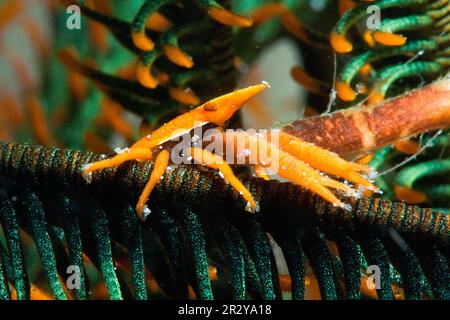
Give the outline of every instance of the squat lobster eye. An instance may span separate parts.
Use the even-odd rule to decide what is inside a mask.
[[[219,107],[216,103],[209,102],[204,105],[204,110],[207,111],[216,111],[220,108]]]

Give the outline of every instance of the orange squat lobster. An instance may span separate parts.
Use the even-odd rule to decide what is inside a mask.
[[[306,142],[286,133],[273,130],[269,135],[279,134],[278,144],[273,143],[268,138],[241,132],[229,132],[223,133],[226,142],[235,147],[239,141],[244,143],[249,153],[255,153],[259,150],[265,150],[272,158],[276,157],[277,161],[257,162],[255,166],[255,174],[268,180],[265,169],[270,169],[292,182],[316,193],[334,205],[349,209],[327,188],[340,189],[354,196],[359,193],[348,185],[330,178],[320,172],[321,171],[331,174],[372,190],[377,190],[363,174],[371,175],[372,171],[369,167],[360,164],[349,162],[341,158],[336,154]],[[200,106],[175,118],[149,135],[142,138],[131,147],[124,150],[111,158],[84,165],[82,169],[83,176],[89,184],[93,172],[107,168],[116,167],[129,160],[145,161],[152,160],[154,152],[157,152],[153,171],[137,203],[136,210],[140,219],[144,221],[150,212],[146,204],[152,191],[165,172],[170,160],[170,152],[163,148],[162,144],[186,133],[197,127],[211,123],[221,127],[251,98],[269,86],[266,82],[239,90],[211,100]],[[258,205],[250,193],[234,174],[229,164],[220,156],[198,147],[190,147],[190,154],[195,162],[219,171],[221,175],[247,202],[246,211],[258,212]]]

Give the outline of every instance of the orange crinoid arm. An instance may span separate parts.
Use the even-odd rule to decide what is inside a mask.
[[[250,27],[253,23],[251,19],[247,17],[242,16],[232,12],[220,6],[216,6],[210,5],[207,10],[210,16],[215,20],[223,24],[231,26],[246,27]]]

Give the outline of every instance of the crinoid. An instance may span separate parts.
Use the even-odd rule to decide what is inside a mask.
[[[448,240],[450,222],[446,213],[373,198],[347,200],[352,207],[350,212],[337,208],[320,198],[293,185],[259,179],[243,179],[243,184],[260,204],[260,212],[256,215],[243,214],[242,197],[218,175],[202,173],[191,166],[175,166],[155,188],[150,215],[145,223],[139,223],[129,201],[134,202],[154,166],[151,162],[129,163],[93,176],[91,184],[87,186],[80,169],[86,163],[102,160],[102,155],[14,144],[2,144],[0,155],[0,173],[8,180],[2,180],[1,222],[6,235],[8,252],[1,257],[7,273],[2,273],[2,297],[10,298],[7,284],[10,280],[19,299],[51,297],[85,299],[95,283],[88,283],[85,274],[93,264],[100,270],[111,299],[132,298],[143,299],[160,294],[170,298],[195,297],[206,300],[215,297],[215,268],[231,274],[231,297],[238,299],[252,298],[281,299],[281,289],[291,291],[294,299],[303,299],[314,277],[319,284],[321,297],[325,299],[370,297],[419,299],[425,297],[448,298],[450,293],[448,279]],[[440,112],[439,123],[433,117],[416,119],[417,130],[424,122],[429,130],[447,126],[450,120],[448,100],[449,86],[447,81],[420,90],[377,107],[379,112],[387,108],[399,111],[406,101],[414,101],[417,95],[433,95],[428,99],[416,101],[435,101],[433,107]],[[29,231],[37,247],[50,288],[50,295],[36,289],[37,284],[27,279],[18,228]],[[312,141],[319,136],[311,129],[302,131],[297,128],[322,128],[319,124],[331,120],[327,117],[310,118],[294,124],[289,131]],[[380,266],[382,285],[375,293],[359,283],[368,265]],[[59,277],[70,263],[79,267],[82,275],[77,291],[69,291]],[[288,265],[290,276],[278,275],[267,232],[280,245]],[[350,153],[362,147],[351,143],[339,152]],[[339,255],[327,246],[326,239],[336,242]],[[341,114],[332,115],[331,121],[342,121]],[[144,274],[144,267],[151,271],[151,279]],[[315,274],[306,271],[306,260]],[[341,279],[345,284],[345,292],[339,283]],[[420,110],[428,104],[412,107]],[[378,138],[389,138],[380,132]],[[90,261],[83,261],[83,255],[87,255]],[[68,252],[58,249],[68,246]],[[365,112],[355,108],[352,112]]]
[[[448,72],[449,68],[448,50],[449,44],[449,18],[450,8],[447,1],[376,1],[369,4],[360,4],[345,13],[336,25],[331,37],[331,43],[337,52],[358,52],[345,66],[338,76],[336,86],[338,97],[344,101],[350,102],[355,100],[375,103],[418,85],[431,81]],[[414,190],[413,184],[420,178],[432,177],[446,171],[445,160],[448,156],[445,150],[449,134],[445,132],[436,140],[437,135],[416,139],[403,139],[396,142],[393,150],[385,149],[378,152],[371,164],[378,168],[385,167],[385,171],[378,181],[387,192],[386,196],[391,199],[395,198],[412,203],[423,203],[435,198],[434,193],[442,195],[446,193],[448,180],[431,188],[429,196],[419,190]],[[378,27],[364,30],[362,37],[369,49],[363,49],[359,46],[354,50],[350,40],[352,36],[346,36],[366,13],[370,5],[376,5],[383,18]],[[395,169],[413,161],[408,168],[403,168],[396,177]],[[354,84],[365,89],[358,94],[354,89]],[[445,201],[438,201],[437,205],[449,206]],[[436,153],[440,153],[441,160],[435,160]],[[407,154],[411,158],[401,159],[403,154]],[[426,149],[429,156],[420,154]],[[385,165],[390,162],[391,169]],[[395,12],[394,8],[399,10],[400,14]],[[406,173],[409,177],[407,182]]]
[[[232,13],[226,9],[228,1],[200,1],[196,4],[188,1],[147,1],[143,3],[132,22],[127,22],[106,14],[74,1],[62,1],[66,4],[75,4],[79,6],[83,15],[107,27],[116,39],[139,58],[134,70],[134,76],[129,80],[122,79],[104,74],[89,65],[80,64],[70,52],[64,50],[61,54],[62,61],[71,68],[94,80],[99,89],[131,111],[136,113],[152,125],[157,125],[164,119],[185,111],[189,106],[198,105],[219,94],[231,91],[234,87],[236,79],[236,71],[234,65],[234,56],[232,31],[229,25],[250,25],[250,20]]]
[[[15,107],[0,111],[0,140],[0,167],[0,299],[139,299],[256,299],[450,299],[450,259],[449,172],[450,82],[448,75],[449,0],[324,1],[322,7],[309,1],[97,0],[63,0],[56,6],[41,6],[49,16],[32,21],[53,30],[55,35],[38,60],[13,66],[23,76],[37,64],[43,66],[38,83],[29,87],[26,76],[14,82],[4,75],[0,60],[0,86],[11,81],[27,99],[17,100]],[[282,114],[292,120],[260,130],[229,130],[242,127],[238,113],[252,108],[256,119],[280,86],[274,81],[270,90],[265,76],[258,77],[260,54],[271,52],[273,41],[284,38],[291,42],[289,48],[302,54],[303,61],[292,59],[291,76],[308,92],[308,100],[294,106],[305,110],[303,118]],[[24,8],[0,1],[0,30],[20,16]],[[67,29],[68,5],[83,15],[80,31]],[[370,6],[381,11],[381,22],[375,29],[367,23]],[[13,129],[16,118],[11,110],[22,111],[31,121]],[[40,47],[38,39],[33,40],[33,23],[28,21],[26,43]],[[284,57],[276,56],[273,65],[263,67],[278,74]],[[0,48],[0,59],[4,48],[17,50],[13,40]]]

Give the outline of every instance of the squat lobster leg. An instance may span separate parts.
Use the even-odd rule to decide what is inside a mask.
[[[270,180],[270,178],[268,174],[266,169],[261,165],[255,165],[254,168],[254,172],[256,176],[265,180]]]
[[[151,193],[156,185],[159,181],[163,175],[168,165],[169,161],[170,153],[166,150],[162,150],[158,155],[155,160],[154,167],[151,173],[149,180],[144,189],[139,199],[137,204],[136,209],[138,216],[143,222],[146,218],[150,212],[146,204]]]
[[[354,190],[348,186],[330,178],[321,175],[321,173],[302,161],[294,157],[287,153],[280,151],[280,165],[277,171],[279,175],[291,181],[295,184],[299,185],[316,193],[329,202],[338,207],[347,208],[348,206],[341,202],[327,187],[338,189],[350,194],[355,194]]]
[[[248,190],[239,180],[234,174],[229,164],[224,161],[222,157],[205,150],[198,148],[191,148],[191,155],[193,159],[201,164],[211,168],[219,171],[221,175],[247,202],[246,210],[252,212],[258,211],[258,207],[256,202],[251,194]]]
[[[147,161],[152,159],[152,152],[150,149],[138,148],[127,148],[112,158],[99,161],[94,163],[90,163],[83,166],[82,170],[82,174],[86,181],[90,183],[92,173],[98,170],[107,168],[116,167],[125,162],[131,160]]]
[[[296,137],[284,132],[279,131],[280,149],[309,164],[313,167],[319,170],[347,180],[354,183],[361,185],[373,191],[379,191],[376,187],[371,184],[369,180],[365,179],[360,173],[363,173],[373,175],[371,168],[357,163],[349,162],[341,158],[336,154],[327,150],[306,142]]]
[[[257,135],[250,135],[244,132],[227,132],[225,137],[227,145],[237,146],[237,140],[244,141],[246,148],[252,152],[263,152],[259,155],[270,154],[270,161],[263,161],[263,159],[258,160],[256,173],[258,174],[260,167],[269,168],[273,171],[277,172],[280,176],[289,180],[294,183],[312,191],[318,194],[326,200],[339,207],[346,208],[348,207],[338,199],[328,188],[341,190],[351,195],[357,195],[356,191],[347,185],[323,175],[311,165],[307,162],[302,160],[279,148],[279,146],[267,140],[267,137],[261,137]]]

